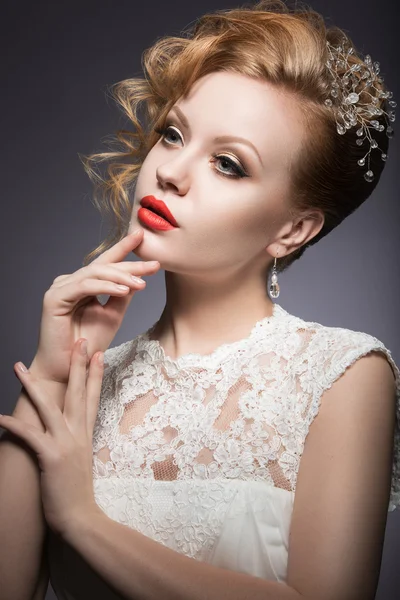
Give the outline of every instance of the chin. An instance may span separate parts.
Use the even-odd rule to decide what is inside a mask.
[[[137,256],[140,260],[145,261],[151,261],[155,260],[159,261],[161,266],[162,262],[161,260],[157,255],[158,253],[149,250],[148,248],[146,249],[143,248],[143,240],[142,243],[138,246],[132,249],[132,253]]]

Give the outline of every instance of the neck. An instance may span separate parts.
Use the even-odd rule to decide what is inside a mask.
[[[248,336],[257,321],[272,315],[274,304],[266,293],[264,280],[250,282],[226,279],[214,285],[207,281],[196,280],[166,271],[165,276],[167,298],[163,312],[151,334],[151,339],[158,340],[166,355],[174,359],[189,353],[209,354],[222,344],[235,342]]]

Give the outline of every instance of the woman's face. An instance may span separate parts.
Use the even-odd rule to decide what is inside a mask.
[[[141,227],[144,231],[142,243],[133,251],[141,260],[158,260],[163,269],[177,273],[212,277],[221,282],[221,277],[241,271],[258,273],[270,263],[279,244],[274,244],[276,237],[292,230],[293,222],[289,212],[289,169],[301,148],[303,132],[300,118],[293,100],[267,83],[231,72],[214,72],[195,82],[186,99],[180,98],[168,114],[163,135],[148,154],[141,168],[136,185],[132,215],[129,232]],[[180,227],[164,231],[149,228],[140,221],[137,215],[141,198],[151,194],[165,203]]]

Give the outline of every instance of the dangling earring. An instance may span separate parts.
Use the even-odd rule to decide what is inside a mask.
[[[270,289],[269,290],[272,298],[278,298],[280,293],[280,287],[278,283],[276,266],[276,262],[277,258],[275,256],[275,261],[272,272]]]

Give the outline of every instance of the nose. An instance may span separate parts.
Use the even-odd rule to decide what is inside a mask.
[[[190,178],[187,164],[182,161],[181,156],[168,161],[159,166],[156,170],[156,177],[159,184],[164,191],[170,189],[180,195],[185,195],[190,187]]]

